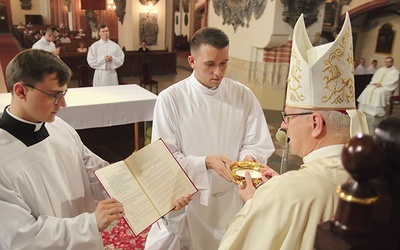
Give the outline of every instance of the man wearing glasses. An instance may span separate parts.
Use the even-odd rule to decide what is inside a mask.
[[[281,128],[287,131],[287,135],[290,139],[289,145],[293,154],[302,157],[304,162],[298,171],[291,171],[280,175],[268,167],[263,170],[264,184],[256,190],[252,184],[250,175],[246,173],[247,187],[239,189],[239,196],[246,202],[243,208],[230,223],[218,249],[313,249],[316,230],[319,223],[330,219],[338,205],[338,197],[336,193],[337,186],[347,181],[349,175],[343,167],[340,158],[343,147],[350,137],[359,132],[367,133],[368,129],[365,118],[361,112],[357,112],[355,104],[354,77],[351,71],[353,69],[351,28],[348,13],[346,19],[341,31],[334,42],[317,47],[313,47],[307,35],[303,15],[298,19],[294,31],[285,107],[282,116]]]
[[[100,231],[105,229],[111,222],[122,218],[124,214],[122,204],[112,198],[105,199],[101,187],[92,172],[108,164],[84,146],[75,130],[65,122],[56,116],[57,112],[66,105],[65,97],[72,72],[61,60],[49,52],[41,50],[25,50],[16,56],[8,65],[6,71],[7,83],[12,95],[11,104],[5,108],[0,119],[0,233],[0,249],[103,249]],[[95,200],[100,201],[96,206]]]
[[[50,26],[46,31],[45,35],[38,41],[34,44],[33,43],[32,49],[38,49],[47,51],[52,53],[57,56],[59,56],[60,50],[59,48],[56,48],[54,41],[56,41],[58,39],[59,33],[58,29],[56,27],[52,26]]]

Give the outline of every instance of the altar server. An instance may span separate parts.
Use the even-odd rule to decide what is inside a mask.
[[[91,68],[95,69],[93,80],[93,86],[96,87],[100,86],[104,86],[119,85],[118,78],[116,69],[123,65],[125,56],[122,50],[119,45],[109,39],[109,30],[106,24],[100,24],[98,30],[100,39],[91,45],[89,48],[87,56],[87,62]]]
[[[193,70],[192,74],[187,78],[171,86],[159,94],[156,102],[154,115],[152,140],[156,140],[161,137],[199,190],[194,196],[190,204],[178,212],[173,212],[152,226],[146,241],[146,249],[191,249],[202,250],[217,249],[228,223],[243,205],[237,194],[236,183],[228,168],[229,164],[239,160],[254,161],[266,164],[268,158],[274,151],[274,147],[261,106],[252,91],[241,83],[224,77],[228,64],[229,39],[224,32],[218,29],[209,27],[201,29],[195,33],[191,40],[188,61]]]
[[[66,106],[67,85],[72,74],[71,70],[57,57],[48,51],[32,49],[21,52],[7,65],[6,74],[7,84],[11,92],[11,104],[5,108],[0,119],[0,249],[49,249],[53,250],[78,249],[103,249],[100,231],[105,229],[111,222],[122,218],[124,214],[122,204],[111,198],[106,199],[103,189],[94,176],[93,171],[109,164],[84,146],[75,130],[56,115],[61,108]]]

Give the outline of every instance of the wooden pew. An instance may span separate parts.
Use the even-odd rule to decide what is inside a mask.
[[[34,26],[30,28],[25,28],[32,31],[32,33],[28,34],[26,34],[24,33],[25,29],[19,29],[14,26],[12,27],[12,31],[13,35],[23,48],[31,48],[33,44],[35,41],[34,37],[34,33],[37,31],[43,30],[47,30],[47,28],[51,25],[34,25]]]
[[[361,93],[370,82],[373,75],[374,74],[366,74],[364,75],[356,75],[354,76],[355,80],[355,94],[356,100],[360,95]]]
[[[353,178],[340,186],[340,200],[334,217],[329,221],[320,224],[317,229],[315,244],[315,250],[337,250],[350,249],[354,250],[383,249],[400,249],[400,123],[400,118],[394,117],[387,117],[376,128],[373,136],[366,135],[352,138],[345,148],[342,155],[343,164]]]
[[[151,51],[146,53],[134,51],[125,51],[125,61],[123,65],[119,68],[120,77],[137,76],[139,75],[139,67],[141,63],[146,62],[150,62],[150,70],[152,75],[163,74],[176,74],[177,58],[176,52],[160,51]],[[60,58],[70,67],[73,72],[72,79],[77,79],[79,74],[78,73],[78,66],[82,64],[87,64],[87,53],[69,52],[64,51],[60,53]]]
[[[92,39],[87,39],[83,40],[79,39],[75,39],[70,42],[72,43],[62,43],[63,49],[60,50],[61,55],[62,54],[65,52],[77,52],[77,48],[79,47],[79,43],[82,42],[84,42],[86,48],[88,48],[92,45],[91,44],[98,40]]]
[[[183,36],[184,35],[175,35],[175,49],[179,51],[185,51],[189,49],[189,43],[187,35]]]

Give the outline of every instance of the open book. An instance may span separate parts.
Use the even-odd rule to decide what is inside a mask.
[[[174,208],[174,202],[183,196],[196,193],[197,189],[168,149],[161,139],[148,145],[129,156],[127,159],[115,163],[94,172],[97,177],[110,197],[115,198],[123,204],[125,212],[125,219],[135,235],[139,234],[148,227]]]

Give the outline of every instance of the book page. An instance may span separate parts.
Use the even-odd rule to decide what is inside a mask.
[[[195,193],[197,189],[164,144],[162,140],[157,140],[131,155],[135,157],[128,157],[125,161],[133,174],[154,205],[161,216],[166,214],[174,207],[173,204],[176,200],[184,196]]]
[[[95,174],[109,195],[111,197],[115,198],[123,204],[125,212],[125,218],[128,224],[129,224],[135,235],[137,235],[145,229],[151,224],[160,218],[160,217],[150,201],[126,165],[124,161],[121,161],[95,171]]]

